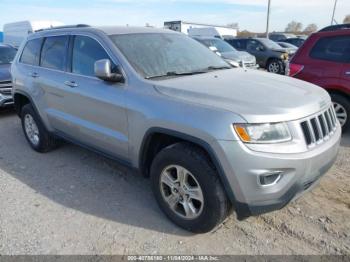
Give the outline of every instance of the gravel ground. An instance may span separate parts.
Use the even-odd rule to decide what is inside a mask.
[[[76,146],[67,144],[55,151],[47,154],[38,154],[30,149],[22,133],[19,120],[13,112],[1,112],[0,120],[0,255],[11,254],[346,254],[350,256],[350,135],[343,137],[342,146],[336,164],[321,181],[319,186],[282,210],[240,222],[232,215],[217,231],[203,235],[193,235],[178,228],[168,221],[157,206],[150,190],[149,181],[110,160]]]

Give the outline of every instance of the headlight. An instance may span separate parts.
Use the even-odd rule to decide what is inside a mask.
[[[226,61],[230,64],[235,67],[240,67],[240,62],[228,59]]]
[[[288,53],[284,53],[281,55],[281,59],[284,60],[288,60],[289,56],[289,54]]]
[[[279,143],[289,141],[292,139],[291,135],[287,126],[285,123],[269,123],[265,124],[234,124],[234,128],[237,134],[243,142],[248,143]]]

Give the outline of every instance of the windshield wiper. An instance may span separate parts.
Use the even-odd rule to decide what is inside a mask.
[[[172,71],[168,72],[165,74],[161,75],[147,76],[146,79],[151,79],[164,77],[173,76],[181,76],[192,75],[205,73],[208,72],[204,70],[202,71],[198,71],[182,72],[178,72]]]
[[[210,66],[202,70],[186,72],[178,72],[172,71],[165,73],[167,74],[159,75],[150,76],[144,77],[147,79],[152,79],[165,77],[172,76],[184,76],[189,75],[202,74],[207,73],[211,71],[216,70],[230,69],[233,67],[227,66]]]
[[[228,69],[232,69],[232,67],[230,66],[210,66],[206,69],[209,70],[219,70]]]

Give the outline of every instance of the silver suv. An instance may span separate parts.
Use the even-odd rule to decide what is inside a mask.
[[[319,179],[332,165],[337,155],[341,132],[340,125],[336,119],[330,98],[326,91],[314,85],[294,79],[249,69],[233,68],[218,56],[196,41],[180,33],[152,28],[118,27],[95,28],[86,26],[77,26],[45,30],[30,35],[20,49],[12,65],[13,95],[16,109],[21,119],[25,136],[32,148],[39,152],[46,152],[56,147],[60,139],[68,140],[122,162],[146,176],[150,176],[155,197],[160,207],[173,222],[186,229],[197,233],[210,231],[222,222],[233,208],[239,219],[279,209],[315,185]]]

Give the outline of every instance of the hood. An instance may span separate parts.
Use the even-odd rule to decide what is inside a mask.
[[[11,64],[0,64],[0,81],[4,81],[12,79],[11,78],[10,70]]]
[[[165,95],[191,103],[199,104],[204,106],[213,107],[238,114],[250,123],[279,122],[300,119],[318,112],[330,104],[330,98],[326,91],[321,88],[306,82],[292,78],[264,72],[256,70],[247,70],[237,69],[222,70],[198,75],[180,77],[159,81],[154,81],[154,86],[156,90]]]
[[[244,51],[233,51],[231,52],[225,52],[221,53],[221,54],[224,59],[228,59],[236,61],[249,61],[253,60],[254,56]]]
[[[289,54],[293,54],[296,53],[297,49],[293,48],[286,48],[286,49]]]
[[[281,47],[282,48],[276,48],[270,49],[273,51],[278,52],[285,53],[288,51],[286,49]]]

